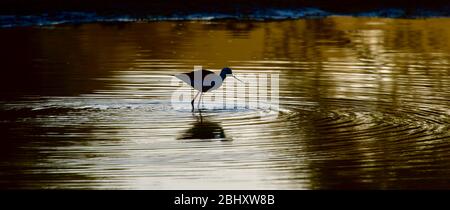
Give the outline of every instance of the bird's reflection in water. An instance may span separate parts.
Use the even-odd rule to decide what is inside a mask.
[[[211,140],[230,141],[231,139],[226,137],[225,132],[221,125],[220,124],[216,122],[210,121],[210,117],[204,116],[203,116],[201,112],[196,113],[193,113],[193,117],[197,119],[196,120],[195,122],[191,124],[192,127],[183,132],[178,138],[178,140]]]

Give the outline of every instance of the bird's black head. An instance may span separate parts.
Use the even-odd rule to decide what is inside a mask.
[[[222,69],[221,74],[232,74],[232,70],[230,68],[226,67]]]
[[[230,68],[226,67],[222,69],[220,73],[220,77],[222,78],[223,81],[227,76],[228,75],[232,75],[232,70]]]
[[[243,83],[245,83],[239,79],[234,75],[233,74],[231,69],[227,67],[226,67],[224,68],[223,68],[220,74],[220,75],[223,81],[227,76],[228,75],[229,75],[233,77],[237,80]]]

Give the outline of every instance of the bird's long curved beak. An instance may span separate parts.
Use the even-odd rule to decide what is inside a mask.
[[[232,75],[234,78],[242,83],[246,83],[236,77],[233,73]]]

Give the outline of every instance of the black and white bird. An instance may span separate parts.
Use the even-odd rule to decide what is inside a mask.
[[[231,76],[243,83],[244,82],[240,80],[233,74],[231,68],[226,67],[221,70],[219,76],[212,71],[203,69],[194,71],[187,73],[183,73],[175,75],[174,76],[183,81],[192,87],[199,92],[195,96],[191,102],[192,110],[194,110],[194,101],[200,93],[200,98],[198,104],[198,109],[202,98],[202,94],[206,92],[210,92],[220,87],[227,76]]]

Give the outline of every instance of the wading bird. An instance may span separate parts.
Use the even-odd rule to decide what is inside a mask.
[[[219,75],[218,75],[211,71],[203,69],[194,71],[187,73],[183,73],[175,75],[174,76],[183,81],[198,91],[199,91],[195,96],[191,102],[192,110],[193,112],[194,108],[194,101],[200,93],[200,98],[198,102],[198,110],[199,108],[200,102],[202,98],[202,94],[205,92],[209,92],[213,90],[217,89],[221,86],[227,75],[230,75],[239,81],[245,83],[238,79],[232,72],[230,68],[227,67],[222,69]]]

